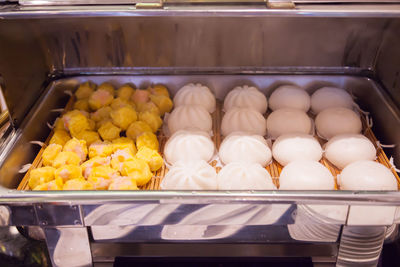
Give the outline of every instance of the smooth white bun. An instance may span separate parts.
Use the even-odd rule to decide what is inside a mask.
[[[345,108],[340,107],[336,108],[332,108],[326,109],[319,113],[315,119],[315,123],[316,129],[320,137],[327,139],[329,139],[337,135],[344,134],[357,134],[361,132],[362,128],[362,123],[360,119],[359,115],[352,110]]]
[[[334,178],[330,171],[324,166],[320,163],[315,161],[305,161],[302,160],[298,161],[294,161],[290,163],[283,168],[279,178],[280,185],[279,189],[284,190],[334,190],[335,188]]]
[[[292,133],[301,133],[308,134],[312,133],[313,127],[311,118],[304,111],[297,109],[283,108],[285,109],[279,109],[273,112],[268,116],[267,121],[267,128],[268,136],[274,139],[279,137],[280,135]]]
[[[282,166],[286,166],[289,163],[294,161],[301,160],[319,161],[322,157],[323,151],[319,142],[312,136],[307,134],[302,134],[297,133],[293,134],[288,134],[282,135],[276,139],[272,147],[272,153],[275,160],[279,162]]]
[[[314,92],[311,97],[311,107],[312,111],[316,114],[326,109],[335,107],[352,108],[354,104],[353,100],[350,94],[345,90],[340,88],[332,87],[323,87]]]
[[[263,114],[267,111],[268,105],[266,96],[255,87],[245,85],[236,87],[227,94],[224,101],[224,111],[226,112],[235,107],[244,108],[250,108],[255,110]]]
[[[184,86],[180,89],[178,91],[173,98],[174,106],[177,107],[184,105],[201,105],[210,113],[214,112],[216,108],[216,100],[214,95],[208,87],[198,83],[196,84],[191,83]]]
[[[222,162],[226,164],[233,162],[240,162],[257,163],[265,167],[272,159],[272,154],[270,149],[266,141],[263,136],[257,135],[249,135],[245,133],[240,132],[236,132],[227,136],[223,141],[219,149],[219,156]]]
[[[372,161],[357,161],[346,166],[338,177],[338,183],[341,190],[398,190],[397,181],[395,177],[391,171],[385,166],[379,163]]]
[[[218,189],[221,190],[272,190],[276,189],[275,185],[273,184],[272,179],[268,171],[259,164],[255,163],[237,162],[233,162],[224,166],[220,171],[217,178],[218,182]]]
[[[174,164],[178,161],[183,160],[199,160],[210,161],[214,154],[215,150],[215,146],[210,136],[207,132],[195,130],[179,130],[172,135],[165,144],[164,153],[166,161],[170,164]]]
[[[217,174],[214,168],[206,162],[201,160],[195,161],[180,161],[175,163],[169,170],[163,179],[160,185],[161,189],[166,190],[217,190]]]
[[[196,128],[199,130],[209,132],[212,130],[212,117],[203,106],[197,105],[184,105],[175,108],[171,113],[168,118],[168,127],[171,135],[172,134],[179,130],[190,128]]]
[[[266,133],[266,121],[262,114],[253,109],[249,108],[231,108],[223,117],[221,125],[221,131],[223,136],[226,136],[234,132],[244,132],[250,134],[254,134],[264,136]]]
[[[362,160],[375,160],[376,156],[376,148],[368,138],[360,134],[341,134],[343,135],[338,135],[332,138],[326,143],[325,148],[324,156],[333,164],[340,169],[342,169],[348,165],[354,162]]]
[[[289,85],[284,85],[279,87],[273,91],[269,98],[269,105],[270,109],[274,111],[279,109],[286,108],[293,108],[302,110],[306,112],[309,110],[311,103],[310,97],[308,93],[303,89],[297,86]]]

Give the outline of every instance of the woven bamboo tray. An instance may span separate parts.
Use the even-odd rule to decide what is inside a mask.
[[[375,145],[377,152],[377,156],[376,161],[384,165],[390,169],[395,176],[398,182],[400,186],[400,179],[398,175],[394,170],[388,158],[382,148],[378,146],[377,139],[371,129],[367,125],[365,118],[361,115],[363,126],[363,134]],[[221,143],[221,136],[220,127],[223,114],[221,102],[217,101],[217,110],[212,114],[213,122],[213,136],[212,138],[218,150]],[[30,190],[28,184],[30,172],[31,170],[42,166],[41,156],[45,148],[48,144],[54,132],[52,131],[48,137],[44,145],[38,153],[31,166],[22,180],[18,187],[18,190]],[[163,164],[162,168],[158,170],[148,183],[140,188],[143,190],[159,190],[161,182],[168,170],[165,164]],[[271,164],[265,167],[270,174],[275,185],[279,188],[279,177],[283,167],[276,161],[272,160]],[[323,157],[320,161],[320,163],[327,167],[333,175],[335,179],[335,189],[339,189],[337,182],[337,175],[340,174],[340,170]],[[167,138],[161,130],[157,134],[160,146],[160,152],[162,156]],[[71,97],[64,110],[63,114],[72,109],[74,102],[74,97]],[[209,163],[219,172],[220,167],[217,167],[217,161],[215,160]],[[327,142],[317,136],[316,136],[322,146]]]

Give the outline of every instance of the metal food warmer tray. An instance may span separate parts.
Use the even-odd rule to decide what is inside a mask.
[[[0,66],[3,118],[7,118],[0,142],[0,223],[3,227],[24,226],[32,233],[43,233],[54,266],[87,266],[113,262],[117,256],[217,257],[311,257],[314,262],[343,266],[352,265],[377,266],[383,244],[397,239],[400,220],[400,192],[318,191],[95,191],[41,192],[16,190],[24,175],[18,172],[26,164],[32,162],[41,147],[29,143],[34,140],[45,140],[51,131],[46,125],[58,116],[52,109],[64,107],[68,100],[65,90],[74,90],[79,83],[90,80],[97,82],[109,81],[116,85],[130,82],[141,88],[153,83],[163,83],[174,93],[187,82],[200,82],[208,85],[220,100],[235,86],[246,83],[255,85],[268,94],[280,84],[294,83],[304,87],[310,92],[325,85],[333,85],[351,90],[362,109],[369,111],[373,120],[372,130],[381,143],[397,145],[384,151],[389,157],[393,157],[395,165],[400,166],[400,5],[399,1],[278,1],[223,1],[122,1],[42,1],[36,0],[0,1]]]

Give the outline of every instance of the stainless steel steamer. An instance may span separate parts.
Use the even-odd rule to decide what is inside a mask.
[[[74,88],[81,81],[112,81],[117,84],[129,81],[141,87],[154,82],[164,83],[174,92],[187,82],[198,81],[208,84],[220,99],[235,85],[245,82],[259,86],[267,94],[280,84],[293,82],[306,87],[310,92],[327,83],[351,89],[362,108],[371,112],[374,123],[373,130],[381,142],[398,146],[386,151],[400,167],[400,69],[400,1],[352,1],[345,4],[339,1],[213,1],[113,1],[55,1],[21,0],[17,2],[0,1],[0,71],[4,96],[9,110],[11,126],[2,137],[0,151],[0,224],[5,227],[14,225],[43,230],[54,266],[88,266],[113,261],[116,256],[166,256],[311,257],[314,262],[325,262],[342,266],[353,264],[364,266],[376,265],[385,239],[389,241],[397,238],[400,219],[400,192],[301,191],[248,191],[234,192],[218,191],[184,192],[162,191],[114,192],[36,192],[15,190],[22,177],[19,171],[23,165],[32,161],[39,148],[29,143],[33,140],[44,140],[49,133],[46,123],[57,116],[51,109],[63,107],[67,99],[64,90]]]

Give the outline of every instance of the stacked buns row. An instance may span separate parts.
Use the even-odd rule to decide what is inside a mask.
[[[220,189],[224,190],[237,189],[245,190],[250,189],[260,190],[276,189],[271,177],[265,167],[274,159],[283,166],[279,179],[279,189],[292,190],[335,190],[335,179],[329,170],[319,162],[323,156],[342,171],[338,178],[338,184],[341,190],[397,190],[397,179],[387,167],[374,161],[376,157],[376,149],[369,139],[361,134],[362,124],[358,107],[349,93],[342,88],[326,87],[317,90],[311,96],[303,88],[292,85],[281,86],[274,90],[268,99],[259,89],[253,86],[242,86],[234,88],[225,96],[223,108],[224,114],[221,124],[221,133],[224,139],[218,151],[211,139],[212,119],[210,113],[215,110],[215,98],[210,89],[200,84],[190,84],[179,90],[174,99],[175,108],[168,118],[168,128],[171,134],[164,151],[166,161],[170,166],[170,170],[161,184],[161,189]],[[212,159],[220,161],[223,166],[219,174],[208,164]],[[314,137],[314,133],[328,142],[322,148],[318,139]],[[269,145],[270,139],[274,144]]]

